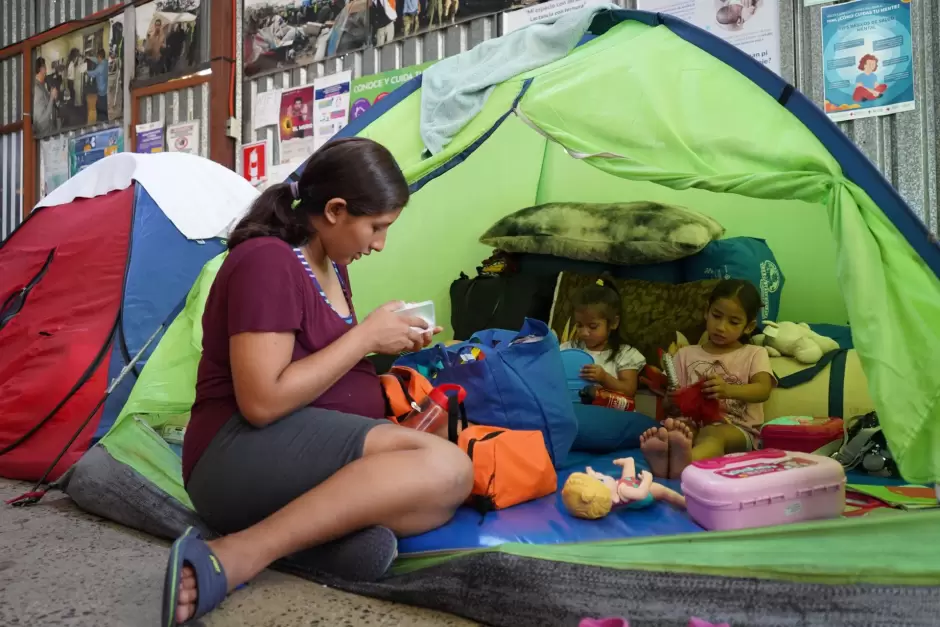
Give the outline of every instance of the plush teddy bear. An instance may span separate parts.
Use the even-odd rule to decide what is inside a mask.
[[[771,357],[778,357],[782,355],[794,357],[798,361],[805,364],[814,364],[825,354],[839,348],[838,343],[833,339],[814,333],[806,323],[781,322],[777,323],[770,321],[766,321],[763,334],[753,336],[752,343],[766,348]]]

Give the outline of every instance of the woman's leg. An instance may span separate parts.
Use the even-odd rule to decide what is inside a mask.
[[[466,454],[454,445],[438,437],[389,424],[380,424],[367,432],[360,458],[342,467],[326,480],[296,498],[257,524],[208,543],[224,568],[230,590],[255,576],[274,561],[304,549],[322,544],[369,526],[383,525],[403,536],[416,534],[438,527],[450,519],[456,509],[469,495],[473,478],[472,464]],[[198,593],[193,571],[186,567],[181,579],[177,617],[181,622],[193,614]]]
[[[744,431],[731,424],[716,424],[703,427],[695,438],[691,452],[691,459],[694,461],[718,457],[730,453],[747,451],[749,447],[749,440]]]

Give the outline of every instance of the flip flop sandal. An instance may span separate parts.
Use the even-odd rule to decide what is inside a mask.
[[[201,536],[197,529],[190,527],[172,544],[165,579],[163,594],[162,627],[175,627],[179,624],[176,619],[176,613],[180,582],[184,565],[188,564],[194,570],[197,586],[198,596],[194,614],[184,623],[194,620],[217,608],[227,596],[227,581],[222,565]]]

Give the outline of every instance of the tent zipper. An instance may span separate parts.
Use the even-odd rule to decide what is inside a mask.
[[[49,253],[43,265],[37,274],[20,290],[11,295],[4,304],[2,310],[0,310],[0,331],[22,310],[29,293],[41,280],[47,272],[53,260],[57,248],[53,248]]]

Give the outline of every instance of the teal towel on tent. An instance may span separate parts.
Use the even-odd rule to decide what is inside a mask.
[[[422,82],[420,133],[425,146],[432,155],[440,152],[481,110],[495,86],[518,75],[546,65],[566,56],[579,42],[588,29],[595,15],[601,12],[620,8],[613,4],[585,7],[557,18],[549,18],[501,37],[484,42],[465,53],[441,60],[424,72]]]

